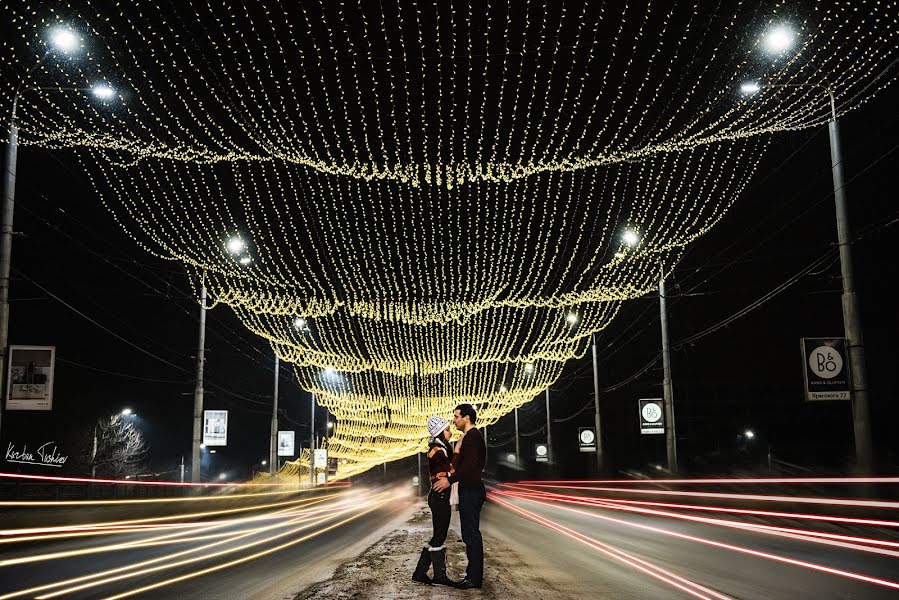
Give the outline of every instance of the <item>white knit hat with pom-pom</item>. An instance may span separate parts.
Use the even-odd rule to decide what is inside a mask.
[[[429,433],[432,438],[438,437],[446,428],[449,424],[449,420],[436,416],[431,416],[427,422],[427,428]]]

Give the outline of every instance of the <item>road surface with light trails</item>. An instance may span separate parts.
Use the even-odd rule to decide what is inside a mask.
[[[53,506],[50,514],[62,515],[56,525],[52,522],[12,526],[6,518],[0,539],[0,598],[199,598],[204,599],[289,597],[313,582],[306,577],[408,509],[413,499],[407,490],[385,489],[335,488],[314,493],[274,494],[244,499],[222,501],[207,499],[164,505],[134,505],[131,516],[121,517],[128,504]],[[153,516],[146,516],[148,506],[154,510]],[[19,513],[30,509],[15,507]]]
[[[796,598],[886,599],[899,597],[899,524],[883,515],[899,516],[899,504],[888,501],[847,499],[847,505],[808,498],[794,502],[781,489],[763,493],[708,492],[697,486],[677,487],[683,495],[649,486],[631,487],[629,492],[615,486],[558,483],[558,487],[533,482],[537,485],[504,485],[493,491],[482,518],[487,532],[516,547],[526,559],[540,565],[545,579],[557,578],[562,588],[589,598],[743,598],[747,599]],[[863,514],[876,512],[878,517],[868,519]],[[791,488],[791,496],[803,496]]]

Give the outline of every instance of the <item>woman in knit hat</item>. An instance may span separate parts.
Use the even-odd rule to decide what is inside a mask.
[[[446,574],[446,550],[445,543],[451,518],[450,489],[439,492],[431,490],[428,497],[428,504],[432,514],[433,534],[428,544],[422,550],[412,580],[419,583],[455,586],[456,582],[449,579]],[[454,472],[451,462],[453,452],[449,442],[451,435],[448,420],[434,415],[426,422],[430,438],[428,452],[430,479],[432,483],[438,478],[447,477]],[[433,563],[434,579],[428,578],[427,571]]]

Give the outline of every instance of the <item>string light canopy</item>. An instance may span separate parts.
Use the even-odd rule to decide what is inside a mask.
[[[243,7],[187,0],[163,12],[147,0],[112,6],[83,0],[63,3],[53,12],[16,3],[0,6],[0,13],[21,35],[0,45],[2,90],[10,95],[49,44],[83,55],[77,65],[44,59],[29,73],[30,96],[19,107],[20,143],[64,150],[81,163],[116,220],[148,252],[183,265],[197,282],[201,272],[213,302],[229,305],[249,329],[268,340],[283,359],[296,365],[298,381],[338,418],[328,445],[343,476],[410,454],[423,445],[426,418],[466,400],[481,407],[481,423],[490,424],[553,384],[567,360],[584,354],[589,336],[608,325],[621,303],[652,290],[689,244],[720,220],[748,183],[776,132],[819,126],[831,117],[830,89],[838,115],[860,106],[895,78],[899,13],[894,2],[833,2],[790,13],[784,2],[625,2],[613,10],[607,3],[507,2],[468,4],[260,1]],[[63,90],[90,89],[101,102],[86,105]]]

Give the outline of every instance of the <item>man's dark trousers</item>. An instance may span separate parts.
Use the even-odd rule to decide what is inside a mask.
[[[479,527],[481,509],[486,499],[486,492],[483,482],[473,484],[459,484],[459,508],[462,538],[466,546],[466,553],[468,561],[467,578],[473,583],[480,585],[483,581],[484,557],[482,536]]]

